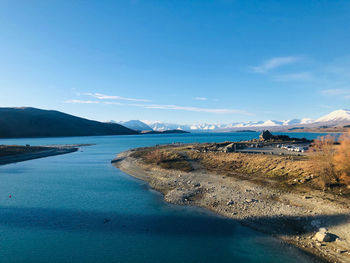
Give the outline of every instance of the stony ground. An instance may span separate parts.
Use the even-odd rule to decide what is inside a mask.
[[[158,166],[147,164],[130,156],[131,152],[127,151],[119,155],[115,165],[123,171],[133,176],[148,182],[151,187],[163,193],[165,201],[180,205],[194,205],[206,208],[225,216],[237,220],[243,224],[283,239],[307,251],[319,256],[331,262],[350,262],[350,204],[348,200],[315,190],[307,193],[282,191],[274,187],[259,184],[246,180],[208,172],[200,167],[191,172],[184,172],[176,170],[163,169]],[[327,238],[314,236],[320,229],[329,233]],[[195,163],[191,165],[200,165]]]

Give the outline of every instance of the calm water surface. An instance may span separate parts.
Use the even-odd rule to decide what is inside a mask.
[[[311,259],[297,250],[270,237],[242,226],[237,222],[219,217],[198,208],[177,206],[165,203],[160,195],[148,188],[146,184],[125,174],[112,166],[110,162],[117,153],[131,148],[173,142],[200,142],[251,139],[257,137],[256,133],[227,133],[223,134],[193,134],[124,136],[82,137],[25,139],[12,139],[0,140],[0,144],[24,144],[39,145],[92,143],[97,145],[86,147],[82,147],[80,151],[70,154],[28,161],[20,163],[0,166],[0,262],[182,262],[311,262]],[[315,138],[320,134],[305,134],[297,133],[291,135]]]

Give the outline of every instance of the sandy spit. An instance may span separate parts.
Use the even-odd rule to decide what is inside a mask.
[[[41,158],[58,155],[65,154],[77,151],[78,149],[79,148],[71,147],[61,147],[63,148],[46,147],[49,149],[36,152],[26,153],[19,154],[1,157],[0,158],[0,165],[2,165],[20,162],[35,159]]]

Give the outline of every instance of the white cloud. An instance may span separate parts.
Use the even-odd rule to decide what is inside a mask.
[[[83,100],[67,100],[63,102],[65,103],[80,104],[96,104],[100,103],[99,101]]]
[[[338,96],[346,99],[350,99],[350,89],[326,89],[328,90],[324,90],[321,92],[325,95],[332,96]]]
[[[312,73],[308,72],[298,72],[300,73],[283,74],[274,76],[273,79],[276,81],[308,81],[313,80],[313,76]]]
[[[121,106],[126,105],[131,105],[129,104],[128,104],[117,102],[104,101],[103,104],[112,105],[123,105]]]
[[[195,97],[194,100],[205,101],[209,99],[205,97]]]
[[[122,100],[126,101],[143,102],[149,102],[149,100],[145,99],[139,99],[123,97],[119,96],[107,95],[99,93],[83,93],[83,95],[91,96],[92,97],[102,100]]]
[[[278,57],[272,58],[268,60],[261,64],[262,65],[252,67],[253,71],[257,73],[266,73],[271,70],[274,69],[278,68],[285,65],[291,64],[297,62],[301,60],[301,57],[291,56],[287,56],[285,57]]]

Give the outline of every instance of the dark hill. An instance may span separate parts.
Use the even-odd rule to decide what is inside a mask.
[[[52,110],[44,110],[33,108],[0,108],[0,138],[32,137],[49,137],[72,136],[85,136],[108,135],[117,135],[136,134],[137,132],[118,124],[110,123],[103,123],[82,118]]]

